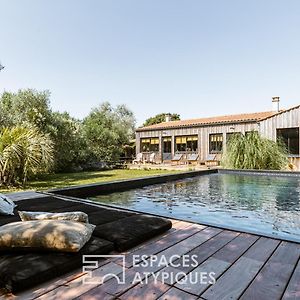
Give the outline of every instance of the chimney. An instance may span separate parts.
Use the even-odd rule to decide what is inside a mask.
[[[171,116],[171,114],[166,114],[165,117],[165,122],[169,122],[172,121]]]
[[[276,96],[277,97],[272,97],[272,111],[279,112],[280,110],[280,97]]]

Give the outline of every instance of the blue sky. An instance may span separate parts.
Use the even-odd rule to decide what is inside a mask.
[[[0,74],[0,92],[7,90],[15,91],[21,88],[49,89],[51,93],[51,104],[54,110],[67,111],[79,118],[86,116],[91,108],[106,100],[114,104],[125,103],[135,113],[139,125],[148,117],[161,112],[177,112],[183,119],[226,114],[271,110],[271,96],[280,96],[282,108],[300,104],[300,1],[252,0],[245,1],[157,0],[93,0],[25,0],[0,0],[0,62],[6,67]]]

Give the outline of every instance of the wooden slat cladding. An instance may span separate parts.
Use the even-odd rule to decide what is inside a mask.
[[[198,153],[201,161],[205,161],[209,153],[209,135],[221,133],[223,134],[223,151],[226,151],[226,134],[229,133],[239,132],[243,133],[253,131],[251,130],[257,131],[263,136],[276,141],[276,129],[298,127],[300,126],[300,106],[298,106],[273,115],[268,118],[261,120],[254,121],[252,120],[241,123],[240,122],[224,124],[217,124],[193,126],[184,126],[181,128],[171,128],[153,129],[146,131],[136,131],[136,151],[137,153],[141,152],[140,145],[140,138],[159,138],[160,144],[161,146],[163,137],[171,137],[172,143],[172,155],[174,155],[175,149],[174,145],[176,137],[185,136],[198,136]],[[163,151],[162,146],[159,151]]]

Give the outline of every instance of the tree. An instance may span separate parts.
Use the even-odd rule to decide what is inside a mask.
[[[7,185],[13,185],[19,183],[26,183],[27,179],[31,177],[32,175],[47,171],[51,168],[53,161],[53,144],[49,136],[40,133],[36,128],[17,127],[7,128],[3,128],[0,133],[0,184]]]
[[[51,117],[51,110],[49,104],[50,91],[42,91],[40,92],[33,89],[27,89],[25,90],[20,90],[16,93],[6,92],[3,93],[0,99],[0,109],[3,121],[2,126],[8,126],[10,127],[15,126],[32,125],[40,131],[46,134],[47,130],[47,126],[49,125]]]
[[[129,143],[134,134],[135,120],[133,113],[124,105],[120,105],[115,108],[110,105],[107,101],[98,107],[93,109],[89,115],[83,120],[83,134],[89,149],[86,151],[89,151],[88,155],[90,160],[101,162],[101,161],[110,162],[117,161],[122,153],[124,145]]]
[[[285,168],[288,164],[288,160],[287,151],[283,143],[279,142],[275,142],[260,136],[257,132],[252,132],[245,135],[237,134],[231,137],[227,145],[227,150],[223,156],[222,163],[225,167],[229,168],[238,169],[256,169],[279,170]]]
[[[81,129],[81,122],[71,117],[66,113],[52,112],[50,105],[50,95],[49,91],[38,91],[31,89],[24,90],[20,90],[16,93],[6,92],[3,93],[0,99],[0,123],[2,127],[25,126],[33,126],[40,132],[44,134],[50,134],[50,137],[54,143],[54,171],[58,172],[63,171],[68,171],[77,166],[80,160],[80,152],[82,149],[83,145]]]
[[[87,146],[83,138],[82,125],[80,121],[73,118],[66,112],[63,113],[55,112],[51,114],[51,121],[48,127],[48,132],[50,136],[54,143],[54,170],[57,172],[71,171],[77,168],[82,163],[83,157],[82,153]]]
[[[172,113],[160,113],[162,114],[157,114],[156,116],[148,118],[144,123],[143,126],[148,126],[161,123],[161,122],[165,122],[167,114],[168,115],[170,115],[170,120],[173,121],[180,120],[180,115],[175,113],[171,114]]]

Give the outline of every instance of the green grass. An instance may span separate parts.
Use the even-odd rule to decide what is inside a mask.
[[[137,170],[119,169],[114,170],[102,171],[87,172],[69,173],[53,174],[45,175],[35,180],[28,182],[25,187],[15,188],[0,188],[0,192],[14,192],[28,190],[45,190],[53,188],[60,188],[70,186],[87,184],[118,180],[125,179],[136,178],[146,176],[175,173],[179,171],[156,170],[144,169]]]

